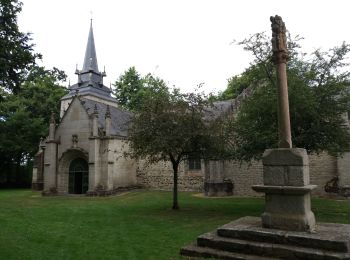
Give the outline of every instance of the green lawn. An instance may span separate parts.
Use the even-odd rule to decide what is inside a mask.
[[[180,247],[189,243],[199,235],[237,218],[248,215],[259,216],[263,209],[263,199],[253,198],[222,198],[218,199],[193,196],[193,193],[181,193],[179,197],[180,211],[171,210],[171,192],[137,191],[118,196],[102,198],[76,197],[41,197],[40,193],[27,190],[0,190],[0,259],[170,259],[178,259]],[[350,223],[350,201],[336,201],[316,199],[313,203],[313,208],[318,221],[331,222]]]

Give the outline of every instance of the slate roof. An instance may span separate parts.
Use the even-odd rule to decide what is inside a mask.
[[[128,133],[128,129],[131,120],[133,116],[133,113],[120,109],[115,107],[109,106],[111,117],[111,135],[115,135],[125,137],[127,137]],[[105,116],[107,108],[106,104],[91,100],[80,97],[82,104],[86,110],[90,117],[94,112],[94,108],[96,104],[98,114],[98,126],[105,129]]]
[[[207,120],[214,120],[227,113],[231,113],[233,112],[235,108],[234,103],[235,105],[235,100],[227,100],[225,101],[221,101],[213,102],[213,104],[212,105],[205,108],[205,117],[203,117]]]
[[[243,101],[253,93],[253,87],[249,87],[245,89],[234,99],[227,100],[223,101],[219,101],[213,102],[213,105],[206,108],[206,113],[205,118],[209,120],[214,120],[222,115],[229,113],[233,115],[237,114],[238,111]]]

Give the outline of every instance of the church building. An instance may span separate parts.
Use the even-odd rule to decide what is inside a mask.
[[[49,135],[46,140],[41,142],[40,150],[36,158],[33,174],[33,188],[43,190],[43,194],[85,194],[96,195],[113,193],[118,187],[128,187],[136,185],[136,165],[134,160],[126,159],[123,155],[128,146],[125,140],[127,136],[128,124],[133,114],[119,108],[115,98],[111,96],[111,89],[103,85],[103,78],[107,74],[99,71],[94,40],[93,29],[91,23],[82,71],[77,69],[78,82],[69,87],[69,93],[61,98],[60,122],[57,126],[52,115],[49,130]]]
[[[111,89],[103,85],[103,77],[107,74],[99,71],[94,40],[92,24],[90,28],[83,66],[82,70],[75,70],[79,81],[68,88],[70,92],[61,99],[60,121],[57,125],[53,115],[51,118],[48,137],[40,142],[40,148],[35,158],[33,170],[32,186],[34,190],[42,190],[44,195],[63,195],[70,194],[103,195],[113,194],[119,190],[139,186],[152,189],[163,190],[171,190],[173,185],[173,173],[170,163],[165,162],[149,165],[124,156],[129,148],[128,139],[128,126],[134,114],[119,108],[116,99],[111,96]],[[211,161],[207,162],[194,158],[190,158],[181,164],[179,170],[178,189],[182,191],[193,191],[204,192],[209,196],[235,195],[242,196],[261,196],[251,189],[252,185],[263,184],[263,174],[261,161],[254,161],[249,164],[242,164],[236,161]],[[313,191],[313,195],[326,196],[331,192],[350,197],[350,151],[341,156],[337,157],[323,153],[319,155],[310,155],[310,183],[319,186]],[[242,101],[250,95],[248,87],[234,100],[215,102],[215,115],[231,113],[233,116],[238,110]],[[349,119],[347,116],[344,120],[344,127],[350,128]]]

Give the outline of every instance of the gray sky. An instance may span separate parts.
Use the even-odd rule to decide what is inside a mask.
[[[107,86],[115,81],[129,66],[134,66],[141,74],[152,73],[164,79],[170,86],[174,85],[184,91],[193,91],[198,84],[203,83],[205,92],[216,92],[225,89],[228,78],[242,72],[253,58],[239,46],[232,44],[233,40],[241,40],[257,32],[265,31],[270,35],[270,25],[269,16],[277,14],[281,16],[292,36],[298,34],[304,37],[303,50],[310,51],[319,48],[326,50],[345,41],[350,43],[349,17],[350,1],[346,0],[297,0],[291,1],[273,0],[124,0],[22,0],[24,5],[19,18],[20,31],[31,32],[37,51],[43,54],[43,64],[48,68],[55,66],[66,72],[72,84],[78,80],[74,74],[76,63],[81,70],[86,45],[92,11],[94,33],[99,69],[106,67],[107,76],[104,81]]]

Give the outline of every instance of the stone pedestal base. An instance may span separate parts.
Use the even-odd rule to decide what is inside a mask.
[[[252,188],[258,192],[265,192],[265,212],[261,215],[263,227],[270,228],[274,228],[286,230],[303,231],[313,231],[315,227],[315,218],[313,213],[311,210],[311,204],[310,191],[316,187],[316,185],[309,185],[301,187],[285,186],[272,186],[256,185]]]
[[[282,259],[350,259],[350,225],[326,223],[318,223],[317,228],[314,233],[291,231],[287,231],[262,227],[261,219],[256,217],[245,217],[227,224],[214,231],[199,236],[193,244],[181,248],[180,254],[193,257],[201,257],[225,259],[251,259],[253,260]]]
[[[256,192],[265,192],[265,211],[262,215],[262,223],[263,227],[280,229],[284,230],[305,231],[314,231],[316,222],[314,215],[311,209],[311,203],[310,192],[317,186],[309,184],[309,163],[308,156],[305,149],[293,148],[295,149],[278,148],[280,149],[270,149],[266,150],[263,156],[263,169],[264,185],[256,185],[252,187]]]

